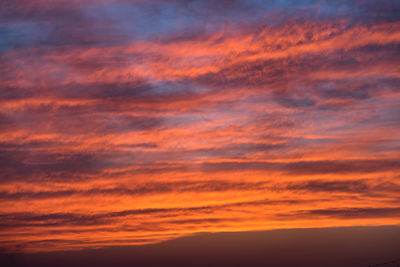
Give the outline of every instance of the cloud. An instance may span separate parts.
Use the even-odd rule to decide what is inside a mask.
[[[234,191],[241,192],[251,191],[270,192],[279,192],[288,191],[296,193],[300,192],[307,192],[316,193],[320,192],[327,193],[333,193],[360,194],[373,197],[380,197],[385,194],[388,196],[398,191],[400,184],[382,179],[358,179],[332,180],[316,179],[312,180],[285,182],[261,181],[249,182],[237,182],[226,180],[192,181],[156,182],[150,182],[133,186],[105,187],[96,187],[84,190],[73,189],[61,190],[31,191],[19,191],[15,192],[3,191],[0,192],[0,199],[7,201],[24,201],[29,199],[36,200],[77,197],[112,196],[126,196],[130,197],[177,193],[197,193],[220,192],[230,192]]]
[[[340,209],[342,208],[323,209],[307,210],[297,212],[288,216],[301,216],[305,217],[312,216],[328,217],[348,219],[369,218],[379,218],[392,217],[390,218],[396,217],[396,218],[400,216],[400,208],[396,207],[370,208],[372,207],[362,208],[356,207],[358,208],[346,208]]]
[[[0,200],[1,228],[0,243],[40,250],[90,247],[98,245],[123,244],[158,241],[199,231],[256,230],[279,227],[329,226],[396,223],[398,212],[396,204],[400,166],[398,155],[400,144],[395,133],[399,132],[399,63],[400,30],[398,1],[384,1],[377,6],[374,1],[202,1],[116,0],[110,1],[46,0],[30,1],[17,0],[0,2]]]
[[[21,227],[59,227],[68,225],[73,226],[87,226],[92,225],[94,226],[109,225],[125,218],[124,220],[135,217],[136,219],[147,220],[141,216],[151,216],[156,215],[163,218],[182,216],[207,214],[208,217],[211,214],[217,214],[216,211],[228,210],[233,208],[282,205],[282,204],[293,205],[304,203],[315,202],[315,200],[310,201],[304,200],[293,199],[277,200],[263,199],[254,201],[235,202],[223,204],[200,206],[161,208],[152,208],[134,209],[86,215],[77,213],[51,213],[47,214],[29,213],[12,213],[0,214],[2,221],[0,227],[4,229],[9,229]],[[202,220],[198,220],[200,223]]]
[[[334,180],[332,181],[319,179],[319,180],[300,181],[296,182],[289,182],[283,187],[287,190],[300,191],[322,192],[333,193],[337,192],[350,193],[357,193],[362,194],[373,195],[383,193],[395,192],[399,190],[399,184],[389,181],[383,181],[379,179],[363,179],[353,180],[349,179],[343,180]]]
[[[86,196],[103,195],[113,195],[118,196],[122,195],[133,196],[131,197],[150,194],[176,193],[193,192],[218,192],[236,190],[234,191],[251,190],[263,190],[267,188],[268,182],[235,182],[214,180],[212,181],[187,181],[165,182],[151,182],[143,184],[139,184],[134,187],[93,188],[86,190],[75,190],[71,189],[67,190],[49,191],[22,191],[13,193],[6,191],[0,192],[0,198],[4,200],[15,200],[36,199],[59,198],[70,197],[74,195]]]
[[[330,160],[322,161],[301,161],[290,163],[268,162],[232,162],[206,163],[202,164],[202,170],[206,172],[235,171],[254,170],[283,171],[293,175],[299,175],[312,174],[310,175],[333,173],[341,174],[348,173],[367,173],[385,171],[398,170],[400,167],[400,162],[394,159],[386,160],[346,160],[328,161]]]

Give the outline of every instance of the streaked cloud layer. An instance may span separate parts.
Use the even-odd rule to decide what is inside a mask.
[[[2,1],[0,8],[0,241],[5,250],[32,251],[75,249],[113,245],[151,243],[199,232],[244,231],[284,228],[398,224],[400,219],[400,4],[396,1],[287,1],[207,1],[49,0],[29,1]]]

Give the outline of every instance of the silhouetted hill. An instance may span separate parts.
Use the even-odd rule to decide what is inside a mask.
[[[296,229],[250,232],[228,233],[204,233],[150,245],[113,247],[91,250],[26,254],[5,254],[1,256],[2,266],[52,266],[63,267],[94,266],[98,267],[113,266],[267,266],[278,267],[295,266],[354,267],[365,267],[383,263],[387,263],[400,258],[400,226],[384,226],[380,227],[354,227],[310,229]],[[397,266],[395,262],[390,265],[382,265],[386,267]]]

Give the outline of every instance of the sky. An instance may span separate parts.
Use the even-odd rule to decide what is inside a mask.
[[[248,1],[134,0],[8,0],[0,2],[0,247],[3,252],[35,252],[63,251],[114,246],[153,244],[198,233],[241,232],[291,228],[322,228],[326,227],[400,225],[400,1],[252,0]]]

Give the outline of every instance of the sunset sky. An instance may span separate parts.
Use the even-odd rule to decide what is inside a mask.
[[[156,243],[202,232],[242,232],[289,228],[319,228],[344,226],[400,225],[400,1],[255,0],[242,1],[214,0],[193,1],[187,0],[6,0],[0,2],[0,248],[5,251],[38,252]]]

